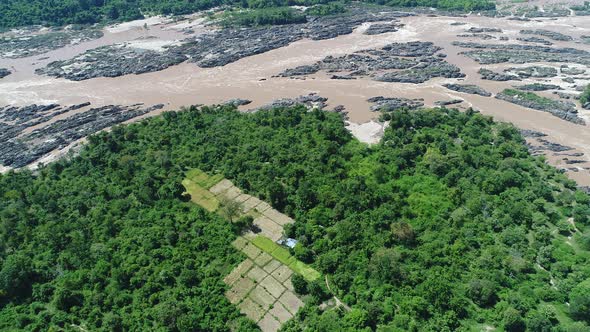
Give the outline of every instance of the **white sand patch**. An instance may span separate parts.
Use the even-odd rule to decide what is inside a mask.
[[[168,20],[162,16],[154,16],[148,18],[127,22],[122,23],[107,27],[105,30],[110,33],[119,33],[134,29],[141,28],[145,26],[152,26],[161,24],[166,22]]]
[[[352,122],[348,122],[346,127],[359,141],[370,144],[375,144],[379,142],[383,136],[384,130],[388,127],[389,123],[388,121],[384,122],[384,123],[371,120],[371,121],[361,124],[357,124]]]
[[[12,169],[11,167],[7,166],[0,165],[0,174],[2,174],[6,173]]]
[[[133,48],[149,50],[160,52],[164,51],[166,47],[180,45],[180,42],[177,40],[169,40],[147,39],[140,40],[136,40],[126,43],[125,46]]]
[[[171,30],[182,31],[186,29],[193,29],[197,27],[201,28],[205,26],[204,25],[206,18],[200,17],[196,17],[198,18],[186,20],[170,26],[168,26],[162,30]]]

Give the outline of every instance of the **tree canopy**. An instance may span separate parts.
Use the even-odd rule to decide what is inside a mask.
[[[0,330],[32,330],[67,329],[77,326],[90,330],[247,331],[257,328],[225,299],[223,277],[244,258],[229,245],[238,232],[227,220],[187,202],[181,183],[187,169],[198,168],[212,174],[222,174],[244,190],[260,197],[298,221],[285,229],[288,236],[299,240],[293,253],[325,274],[333,293],[353,310],[320,310],[318,306],[327,296],[323,278],[312,283],[294,279],[296,291],[310,295],[303,310],[282,328],[286,331],[444,331],[494,327],[510,331],[588,330],[590,259],[585,235],[589,234],[590,197],[575,188],[575,183],[540,158],[530,156],[518,129],[470,110],[466,112],[446,109],[390,112],[383,117],[391,122],[381,143],[370,147],[351,137],[338,114],[296,107],[243,114],[230,107],[191,108],[181,112],[172,112],[91,136],[79,155],[47,165],[36,172],[20,171],[0,175]]]
[[[60,26],[70,24],[89,24],[119,21],[128,21],[142,18],[146,15],[183,15],[220,6],[255,9],[281,7],[298,5],[309,6],[321,4],[318,8],[312,10],[312,15],[324,15],[343,11],[339,0],[172,0],[24,0],[2,0],[0,4],[0,28],[6,28],[31,25],[43,25]],[[369,2],[392,6],[413,7],[417,6],[434,7],[447,10],[486,10],[495,9],[493,1],[482,0],[365,0]],[[283,9],[278,11],[258,12],[255,16],[273,16],[281,25],[287,19],[294,20],[293,13],[289,13]],[[323,4],[334,3],[327,6]],[[269,20],[266,24],[273,23]]]

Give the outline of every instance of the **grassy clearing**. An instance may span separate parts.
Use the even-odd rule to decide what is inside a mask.
[[[191,169],[186,174],[188,179],[207,190],[208,190],[223,179],[223,175],[219,174],[214,175],[210,176],[204,172],[199,169]]]
[[[191,197],[191,201],[196,204],[211,212],[215,212],[219,207],[219,202],[214,195],[204,188],[196,183],[188,179],[181,181],[187,192]]]
[[[306,264],[296,259],[290,254],[288,250],[280,246],[268,238],[259,235],[251,240],[253,244],[279,261],[297,273],[303,276],[307,281],[313,281],[320,277],[320,273]]]

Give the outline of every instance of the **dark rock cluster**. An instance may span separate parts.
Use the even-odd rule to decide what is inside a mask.
[[[139,49],[122,45],[113,45],[90,50],[70,60],[53,62],[46,67],[39,70],[38,73],[75,80],[82,80],[98,77],[111,77],[129,74],[138,74],[160,70],[187,60],[205,68],[222,66],[248,56],[259,54],[288,45],[304,38],[319,40],[327,39],[351,33],[355,28],[366,22],[394,21],[398,18],[414,15],[409,13],[397,12],[386,12],[355,8],[351,8],[347,14],[343,15],[312,18],[306,23],[266,27],[244,28],[239,29],[229,28],[184,40],[178,45],[174,45],[166,48],[160,52],[156,51]]]
[[[296,105],[304,105],[311,109],[312,108],[324,109],[327,105],[327,98],[321,96],[315,93],[311,93],[307,95],[303,95],[293,98],[283,98],[274,100],[271,102],[255,109],[249,110],[251,111],[266,110],[278,108],[283,108],[290,107]]]
[[[590,52],[583,50],[572,48],[558,48],[536,45],[502,44],[485,44],[470,42],[463,42],[455,41],[452,45],[470,49],[461,53],[482,64],[489,64],[508,63],[521,64],[537,62],[560,62],[581,64],[586,66],[590,65]]]
[[[557,117],[570,122],[578,124],[585,124],[585,121],[578,114],[575,104],[571,102],[551,99],[543,97],[537,96],[529,92],[524,92],[525,94],[534,95],[533,99],[532,97],[527,98],[518,94],[506,93],[506,90],[494,96],[496,98],[502,100],[525,107],[541,111],[547,112]]]
[[[458,37],[465,38],[477,38],[485,40],[495,39],[496,37],[492,35],[486,34],[460,34],[456,36]]]
[[[506,69],[505,72],[509,72],[514,74],[523,79],[528,78],[548,78],[557,76],[558,72],[555,68],[551,67],[539,66],[530,66],[526,67],[515,67]]]
[[[569,165],[587,163],[587,161],[582,159],[571,159],[574,158],[579,158],[584,156],[584,153],[580,152],[575,152],[574,148],[550,141],[547,139],[547,135],[541,132],[530,130],[521,130],[521,134],[527,139],[527,147],[532,155],[543,155],[552,154],[555,156],[560,156],[565,164]],[[561,168],[562,171],[570,171],[577,172],[580,170],[576,167],[572,168]],[[531,142],[536,142],[536,144],[532,144]]]
[[[548,135],[546,134],[538,131],[523,129],[521,129],[520,132],[523,137],[528,138],[534,138],[545,137]]]
[[[537,91],[558,90],[563,90],[560,86],[552,84],[534,83],[532,84],[528,84],[517,86],[514,87],[517,89],[523,91]]]
[[[11,71],[5,68],[0,68],[0,79],[5,77],[11,74]]]
[[[465,100],[457,99],[451,99],[453,100],[443,101],[437,101],[436,100],[435,105],[443,107],[451,105],[455,105],[463,102]]]
[[[462,73],[461,73],[459,68],[445,61],[434,61],[432,62],[423,62],[416,66],[408,70],[387,72],[382,74],[376,75],[373,79],[377,81],[390,82],[409,83],[418,84],[423,83],[435,77],[452,78],[461,78],[466,76]]]
[[[399,28],[403,26],[404,25],[393,23],[373,23],[364,33],[368,35],[374,35],[398,31]]]
[[[62,107],[56,104],[46,105],[32,105],[24,107],[0,107],[0,142],[0,164],[16,168],[25,166],[34,162],[55,150],[62,149],[77,140],[104,129],[163,107],[163,105],[157,105],[150,107],[143,107],[142,105],[122,106],[113,105],[82,110],[89,107],[90,103],[85,103],[68,107]],[[70,113],[71,115],[55,121],[56,116]],[[31,131],[29,127],[39,127]]]
[[[278,75],[282,77],[293,77],[309,75],[322,71],[335,74],[331,78],[338,79],[352,79],[367,76],[372,77],[375,81],[410,83],[422,83],[432,78],[437,77],[453,78],[464,77],[459,68],[444,61],[443,57],[434,55],[442,49],[429,42],[409,42],[407,43],[395,43],[387,45],[382,48],[361,51],[338,57],[329,56],[314,64],[288,69]]]
[[[444,87],[451,90],[463,93],[473,94],[482,96],[486,97],[490,97],[492,94],[489,92],[478,86],[470,84],[443,84]]]
[[[415,99],[399,98],[378,96],[367,99],[367,101],[373,104],[370,108],[371,111],[375,111],[390,112],[400,109],[415,109],[420,108],[424,106],[423,99]]]
[[[519,37],[516,39],[520,41],[527,42],[536,43],[548,46],[553,45],[553,43],[545,39],[537,37],[531,36],[527,37]]]
[[[568,100],[576,97],[576,95],[570,93],[566,93],[558,91],[553,91],[553,95],[554,94],[563,99],[564,99]]]
[[[481,78],[485,80],[500,81],[521,80],[518,76],[511,74],[503,73],[499,73],[489,70],[490,69],[481,68],[478,72],[481,76]]]
[[[75,81],[79,81],[99,77],[116,77],[131,74],[138,74],[162,70],[174,65],[184,62],[188,59],[184,54],[173,52],[161,52],[118,45],[109,45],[90,50],[69,60],[52,62],[45,67],[36,70],[36,74],[44,74],[49,76],[66,78]]]
[[[541,142],[546,149],[553,152],[559,152],[570,151],[574,148],[567,146],[557,143],[551,142],[545,139],[539,138],[538,141]]]
[[[580,75],[585,73],[586,71],[586,70],[581,68],[571,67],[567,65],[563,65],[560,67],[560,71],[562,74],[571,75]]]
[[[261,110],[268,110],[272,109],[281,108],[291,107],[297,105],[303,105],[309,109],[317,109],[329,112],[333,112],[338,113],[346,120],[348,119],[348,116],[343,105],[338,105],[331,109],[327,109],[327,103],[328,99],[319,95],[316,93],[311,93],[306,95],[302,95],[294,98],[285,98],[274,100],[267,104],[260,107],[248,110],[248,112],[255,112]]]
[[[542,36],[558,41],[570,41],[574,39],[571,36],[565,35],[561,33],[548,30],[541,29],[537,29],[535,30],[521,30],[520,32],[521,34],[530,35],[535,35]]]
[[[100,38],[104,35],[100,30],[92,29],[87,29],[75,30],[72,29],[68,30],[61,30],[38,34],[22,36],[10,36],[0,37],[0,57],[11,58],[19,58],[32,56],[48,52],[72,44]]]
[[[222,104],[236,107],[250,104],[252,101],[247,99],[235,98],[236,99],[231,99]]]
[[[502,33],[502,29],[498,28],[484,28],[476,27],[472,27],[468,29],[467,28],[466,32],[473,33]]]

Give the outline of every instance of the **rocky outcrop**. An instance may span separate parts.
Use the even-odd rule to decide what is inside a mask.
[[[157,71],[187,60],[205,68],[223,66],[243,58],[286,46],[296,41],[306,38],[317,40],[327,39],[350,33],[357,27],[366,22],[393,21],[400,17],[409,16],[413,14],[392,11],[388,12],[356,8],[352,7],[347,14],[312,18],[307,23],[264,27],[233,29],[224,29],[211,33],[187,39],[158,51],[142,49],[129,45],[119,45],[103,47],[88,51],[70,60],[54,62],[39,70],[38,73],[75,80],[83,80],[95,77],[108,77]]]
[[[467,84],[443,84],[444,87],[451,90],[463,93],[473,94],[482,96],[486,97],[490,97],[492,94],[489,92],[475,85]]]
[[[530,35],[537,35],[546,37],[553,40],[560,41],[570,41],[574,39],[570,36],[565,35],[561,33],[542,29],[538,29],[536,30],[521,30],[520,32],[521,34]]]
[[[575,150],[571,147],[567,146],[557,143],[551,142],[545,139],[539,138],[538,141],[541,142],[546,149],[553,152],[561,152]]]
[[[326,108],[328,99],[319,95],[315,93],[309,93],[311,94],[299,96],[295,98],[284,98],[275,100],[268,104],[262,106],[255,109],[249,110],[252,112],[260,110],[266,110],[278,108],[283,108],[290,107],[296,105],[304,105],[310,109],[315,108],[323,110]]]
[[[461,73],[459,68],[446,62],[440,62],[423,64],[407,70],[383,73],[374,77],[374,80],[384,82],[412,83],[415,84],[423,83],[435,77],[452,78],[461,78],[466,76],[462,73]]]
[[[496,98],[525,107],[549,113],[564,120],[577,124],[585,124],[585,122],[578,114],[575,104],[571,102],[551,99],[544,97],[542,97],[530,92],[523,92],[511,89],[507,89],[502,92],[497,94]]]
[[[560,86],[552,84],[534,83],[532,84],[528,84],[517,86],[514,87],[517,89],[523,91],[537,91],[558,90],[563,90]]]
[[[29,34],[25,36],[8,36],[0,37],[0,57],[9,58],[19,58],[28,57],[44,53],[61,48],[68,45],[75,44],[99,38],[104,35],[100,30],[92,29],[72,30],[74,29],[63,29],[65,30],[52,31],[44,33]]]
[[[231,99],[222,104],[236,107],[250,104],[252,101],[247,99],[235,98],[236,99]]]
[[[465,38],[477,38],[485,40],[495,39],[496,37],[492,35],[486,34],[460,34],[456,36],[458,37]]]
[[[0,79],[5,77],[11,74],[11,71],[5,68],[0,68]]]
[[[394,111],[400,109],[416,109],[424,106],[423,99],[416,99],[398,98],[378,96],[377,97],[368,98],[367,102],[374,104],[370,108],[371,111],[376,111],[389,112]]]
[[[468,29],[467,28],[466,32],[473,33],[502,33],[502,29],[498,28],[484,28],[476,27],[472,27]]]
[[[384,46],[382,50],[393,56],[410,57],[416,57],[431,56],[443,49],[437,46],[430,42],[425,42],[415,41],[417,42],[398,43],[394,43]]]
[[[575,83],[575,79],[572,77],[566,77],[561,79],[563,80],[561,81],[568,83],[573,84]]]
[[[402,24],[390,23],[374,23],[363,33],[369,35],[374,35],[386,33],[394,32],[398,31],[399,28],[403,26]]]
[[[429,42],[411,42],[407,43],[395,43],[387,45],[382,48],[361,51],[338,57],[329,56],[312,65],[301,66],[283,71],[277,76],[284,77],[294,77],[310,75],[322,71],[332,73],[332,79],[351,79],[368,76],[377,81],[409,83],[422,83],[434,77],[456,78],[464,76],[458,68],[446,62],[438,52],[442,49]]]
[[[150,107],[143,107],[142,105],[122,106],[113,105],[82,110],[89,107],[90,103],[85,103],[68,107],[62,107],[56,104],[46,105],[32,105],[24,107],[0,107],[0,141],[5,142],[0,145],[0,164],[15,168],[25,166],[34,162],[53,151],[65,148],[73,142],[96,132],[163,107],[163,105],[157,105]],[[59,120],[51,122],[56,116],[70,113],[71,115]],[[26,129],[39,125],[38,129],[31,131]]]
[[[454,41],[452,45],[472,49],[461,53],[482,64],[489,64],[508,63],[521,64],[539,62],[546,62],[575,63],[588,66],[590,63],[590,52],[583,50],[571,48],[556,48],[544,46],[534,45],[504,44],[485,44],[470,42],[464,42]]]
[[[37,69],[35,73],[56,77],[62,77],[74,81],[78,81],[100,77],[116,77],[131,74],[139,74],[162,70],[185,61],[189,58],[181,53],[166,51],[161,52],[153,50],[130,47],[120,44],[116,44],[98,48],[88,51],[69,60],[52,62],[45,67]]]
[[[521,129],[520,131],[522,136],[526,138],[530,137],[534,138],[545,137],[547,136],[547,134],[540,132],[532,130]]]
[[[463,102],[463,100],[459,99],[451,99],[453,100],[443,101],[437,101],[434,103],[435,105],[443,107],[451,105],[455,105]]]
[[[530,66],[528,67],[515,67],[506,69],[505,72],[512,73],[523,79],[528,78],[549,78],[557,76],[558,72],[555,68],[551,67],[537,66]]]
[[[548,46],[553,45],[553,43],[545,39],[537,37],[518,37],[517,40],[525,42],[535,43],[544,45]]]
[[[571,99],[575,99],[576,95],[570,93],[566,93],[558,91],[553,91],[553,95],[554,94],[563,99],[569,100]]]
[[[502,73],[498,73],[487,69],[481,68],[478,72],[481,76],[481,78],[485,80],[500,81],[506,81],[515,80],[519,81],[521,80],[518,76],[510,74]]]
[[[563,65],[560,67],[560,71],[562,74],[571,75],[580,75],[585,73],[587,71],[584,69],[575,67],[571,67],[567,65]]]
[[[285,98],[274,100],[267,104],[260,107],[248,110],[248,112],[256,112],[260,110],[267,110],[281,108],[291,107],[297,105],[302,105],[309,109],[317,109],[329,112],[332,112],[340,114],[344,120],[348,120],[348,113],[343,105],[338,105],[329,110],[327,107],[327,103],[328,99],[319,95],[316,93],[311,93],[307,95],[303,95],[293,98]]]
[[[303,76],[310,75],[316,73],[321,69],[319,64],[315,64],[313,65],[308,65],[300,66],[290,69],[288,69],[278,75],[279,76],[284,77]]]

